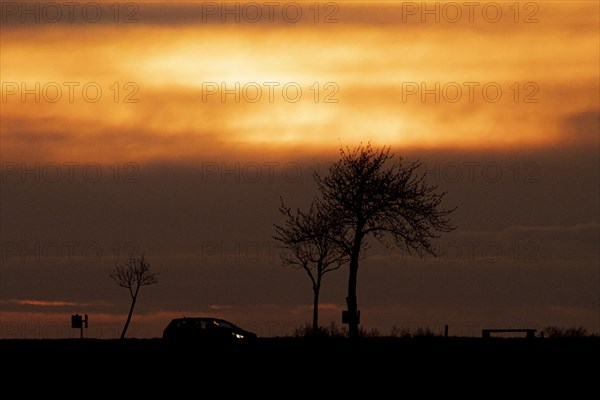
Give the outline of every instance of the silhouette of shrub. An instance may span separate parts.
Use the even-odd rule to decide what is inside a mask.
[[[400,337],[404,338],[419,337],[432,337],[437,335],[428,327],[422,328],[420,327],[415,330],[411,330],[410,328],[403,328],[401,329],[394,325],[391,330],[390,335],[392,337]]]
[[[551,326],[547,327],[543,330],[544,337],[553,338],[571,338],[584,337],[589,336],[586,328],[582,327],[576,327],[564,328]]]

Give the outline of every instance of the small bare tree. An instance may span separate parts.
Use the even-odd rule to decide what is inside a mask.
[[[275,225],[276,233],[274,239],[281,243],[281,247],[285,250],[280,254],[283,265],[290,265],[302,268],[307,274],[312,282],[313,296],[313,320],[312,327],[314,336],[318,333],[318,317],[319,297],[323,275],[327,273],[338,269],[349,260],[346,252],[334,238],[343,236],[341,231],[342,227],[331,214],[326,212],[317,202],[313,202],[307,213],[297,210],[293,212],[283,202],[279,210],[286,218],[286,222],[284,226]]]
[[[109,276],[115,281],[118,286],[128,289],[132,300],[128,316],[120,338],[124,339],[131,320],[138,296],[140,288],[158,283],[157,274],[150,271],[150,265],[146,260],[143,254],[137,257],[133,254],[128,257],[125,263],[120,265],[116,264],[114,270]]]

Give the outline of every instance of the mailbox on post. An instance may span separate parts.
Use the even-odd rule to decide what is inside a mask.
[[[80,338],[83,338],[83,328],[88,328],[88,316],[86,313],[84,319],[80,314],[76,314],[71,316],[71,325],[73,329],[80,329]]]
[[[77,314],[71,316],[71,324],[73,329],[83,328],[82,327],[82,316]]]

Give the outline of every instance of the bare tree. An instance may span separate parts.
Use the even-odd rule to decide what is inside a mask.
[[[348,259],[345,248],[339,246],[339,242],[332,238],[343,236],[342,231],[343,227],[324,209],[317,202],[313,202],[306,213],[299,210],[292,212],[290,208],[286,207],[282,199],[282,204],[279,210],[286,218],[286,222],[284,226],[275,225],[276,233],[274,239],[280,242],[284,251],[281,255],[282,264],[296,266],[305,270],[312,283],[313,295],[313,318],[312,327],[314,336],[318,333],[318,320],[319,298],[323,275],[329,272],[339,269]]]
[[[347,228],[344,240],[350,254],[347,305],[347,319],[350,337],[359,337],[359,317],[357,303],[357,277],[362,248],[366,238],[371,235],[388,247],[402,247],[410,254],[414,251],[423,256],[423,251],[435,255],[431,240],[440,236],[437,232],[448,232],[454,229],[447,216],[455,209],[446,209],[439,207],[446,193],[437,193],[437,186],[430,186],[425,183],[425,174],[419,174],[420,162],[404,163],[401,157],[396,161],[389,148],[373,149],[369,143],[366,147],[361,144],[353,150],[340,148],[341,158],[329,167],[329,176],[322,177],[316,171],[314,177],[322,196],[323,206],[338,218],[340,223]],[[388,242],[386,238],[392,238],[392,243]]]
[[[132,300],[128,316],[120,338],[124,339],[131,320],[138,296],[140,288],[158,283],[157,274],[150,271],[150,265],[146,260],[143,254],[138,257],[132,254],[123,265],[115,265],[115,269],[109,276],[115,281],[118,286],[128,289]]]

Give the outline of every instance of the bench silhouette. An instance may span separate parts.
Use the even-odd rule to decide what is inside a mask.
[[[535,332],[538,330],[534,329],[483,329],[482,332],[482,338],[489,338],[491,337],[491,333],[526,333],[526,338],[530,339],[531,338],[535,338]]]

